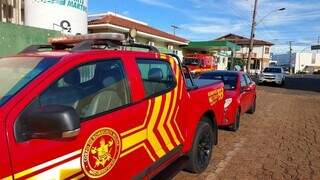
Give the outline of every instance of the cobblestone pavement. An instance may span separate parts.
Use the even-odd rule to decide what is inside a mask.
[[[200,175],[196,175],[184,172],[179,173],[175,178],[176,180],[221,179],[235,179],[244,180],[257,179],[261,180],[268,179],[298,179],[307,180],[311,179],[320,180],[320,93],[313,91],[292,90],[298,88],[280,88],[276,87],[258,86],[257,112],[253,115],[247,115],[242,116],[240,130],[235,133],[223,130],[219,131],[219,145],[215,147],[212,160],[210,165],[206,171]]]

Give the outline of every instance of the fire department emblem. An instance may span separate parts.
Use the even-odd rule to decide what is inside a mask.
[[[82,164],[82,168],[86,175],[91,178],[99,178],[105,175],[113,168],[117,161],[119,157],[121,149],[121,141],[119,136],[117,132],[110,128],[102,128],[95,131],[88,139],[82,151],[82,158],[81,160]]]

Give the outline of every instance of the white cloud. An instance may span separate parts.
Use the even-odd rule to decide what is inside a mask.
[[[175,7],[169,4],[159,0],[136,0],[138,1],[146,4],[160,7],[169,8],[175,9]]]
[[[289,44],[280,44],[278,45],[274,45],[272,48],[272,53],[277,54],[284,54],[289,53]],[[292,52],[294,53],[307,52],[311,52],[311,46],[305,45],[293,45],[292,48]]]
[[[129,16],[130,12],[128,11],[124,11],[120,14],[127,16]]]
[[[244,29],[244,24],[240,23],[236,24],[227,24],[211,23],[208,23],[204,24],[185,24],[181,25],[182,28],[191,31],[191,32],[200,34],[200,33],[216,35],[214,34],[220,34],[235,33],[240,31]]]
[[[136,0],[142,3],[149,5],[168,9],[184,16],[183,22],[178,25],[181,29],[177,32],[182,36],[194,40],[209,40],[230,33],[234,33],[246,36],[250,34],[251,19],[254,0],[188,0],[183,3],[166,0]],[[320,19],[320,0],[259,0],[257,21],[258,23],[256,35],[257,38],[273,42],[276,44],[273,48],[274,52],[279,53],[284,53],[288,51],[288,46],[287,42],[291,40],[295,41],[294,51],[303,50],[310,41],[311,36],[315,36],[315,33],[320,31],[320,25],[318,19]],[[287,9],[278,13],[276,10],[283,7]],[[259,21],[263,18],[262,22]]]

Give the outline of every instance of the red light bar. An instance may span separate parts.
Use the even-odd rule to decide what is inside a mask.
[[[55,38],[53,38],[49,39],[49,43],[52,44],[75,44],[88,40],[109,40],[123,42],[126,40],[124,34],[116,33],[94,33],[96,34],[80,35],[70,36],[66,36]]]

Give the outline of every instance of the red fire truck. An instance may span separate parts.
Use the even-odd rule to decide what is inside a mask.
[[[189,68],[190,72],[197,75],[207,71],[212,71],[217,69],[217,65],[215,63],[215,58],[212,56],[205,54],[187,54],[185,58],[184,59],[183,64]]]
[[[0,80],[1,84],[0,95],[0,152],[2,156],[0,160],[0,179],[94,179],[98,178],[109,179],[147,179],[162,174],[173,163],[180,159],[184,159],[182,168],[195,173],[200,173],[206,169],[211,157],[213,145],[217,144],[218,136],[218,127],[223,121],[224,116],[223,83],[201,80],[194,81],[191,76],[185,77],[181,70],[181,64],[178,57],[171,55],[160,54],[155,47],[125,42],[125,35],[108,33],[104,34],[83,35],[53,39],[50,45],[32,45],[17,56],[0,58]],[[146,48],[148,52],[131,51],[140,48]]]

